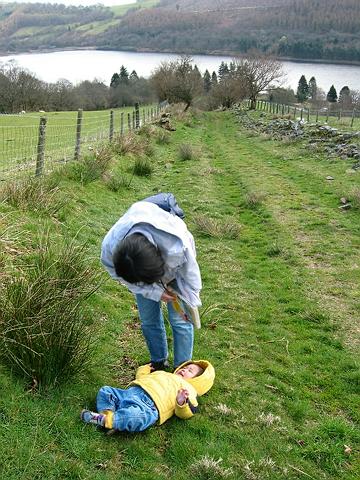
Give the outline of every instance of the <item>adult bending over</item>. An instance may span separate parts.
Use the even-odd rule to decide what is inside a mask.
[[[171,281],[176,280],[177,288],[188,304],[194,307],[202,306],[200,300],[201,280],[200,271],[196,259],[196,251],[193,237],[182,219],[184,215],[172,194],[159,194],[133,204],[127,211],[113,226],[102,241],[101,262],[112,277],[127,287],[136,297],[143,333],[150,353],[152,369],[165,369],[168,365],[168,349],[166,333],[161,308],[161,301],[166,302],[173,335],[174,368],[192,358],[194,337],[193,325],[181,317],[171,304],[175,297],[166,287]]]

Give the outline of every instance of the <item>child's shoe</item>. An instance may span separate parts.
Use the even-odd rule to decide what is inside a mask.
[[[94,424],[98,426],[102,426],[102,428],[105,424],[105,415],[94,412],[85,409],[81,412],[80,416],[81,420],[86,423]]]

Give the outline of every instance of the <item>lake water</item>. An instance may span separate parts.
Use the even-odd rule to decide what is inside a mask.
[[[91,80],[97,78],[109,84],[113,72],[119,72],[121,65],[125,65],[130,73],[133,69],[141,76],[148,77],[155,68],[164,60],[173,60],[179,56],[175,54],[157,53],[145,53],[114,51],[103,51],[81,50],[79,51],[63,51],[47,53],[36,53],[5,56],[0,56],[0,62],[6,62],[13,59],[21,66],[27,69],[43,80],[49,82],[55,82],[61,78],[65,78],[73,83],[77,83],[83,80]],[[338,93],[345,84],[351,89],[360,90],[360,66],[354,66],[335,64],[307,63],[284,61],[283,66],[286,76],[283,86],[289,86],[296,90],[300,76],[304,74],[308,81],[314,75],[319,86],[327,93],[333,83]],[[210,72],[217,71],[221,61],[231,62],[232,57],[226,56],[193,55],[194,61],[203,73],[207,68]]]

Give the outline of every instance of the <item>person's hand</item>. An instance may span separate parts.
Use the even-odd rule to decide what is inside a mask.
[[[173,302],[176,298],[176,296],[167,290],[165,290],[161,297],[161,301],[168,303],[169,302]]]
[[[185,403],[189,397],[189,393],[187,389],[182,389],[184,388],[180,389],[179,390],[177,394],[176,400],[178,404],[179,405],[181,406],[185,404]]]

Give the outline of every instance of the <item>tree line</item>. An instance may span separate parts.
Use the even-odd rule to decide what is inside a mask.
[[[299,80],[297,91],[279,86],[284,76],[281,63],[274,58],[257,52],[228,62],[221,62],[217,71],[210,72],[207,70],[202,74],[190,56],[184,54],[175,60],[163,62],[156,68],[150,78],[139,77],[137,72],[122,65],[109,79],[109,86],[97,79],[84,81],[74,85],[66,79],[61,79],[54,83],[43,82],[30,72],[20,67],[14,62],[9,62],[0,66],[0,113],[18,113],[22,111],[35,111],[39,110],[54,111],[83,109],[88,110],[96,110],[134,105],[135,103],[146,104],[156,102],[183,103],[185,111],[192,105],[205,110],[221,108],[229,108],[245,99],[250,99],[251,108],[255,108],[257,99],[264,98],[277,103],[291,104],[309,102],[317,108],[325,107],[347,109],[360,108],[360,92],[351,90],[345,85],[338,94],[333,85],[326,94],[318,85],[314,76],[308,82],[303,74]]]

